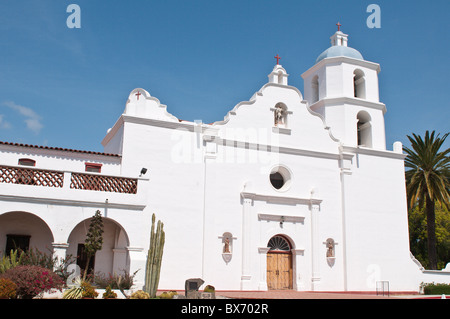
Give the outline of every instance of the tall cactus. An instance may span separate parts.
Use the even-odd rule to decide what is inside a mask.
[[[165,240],[165,234],[163,228],[164,224],[158,220],[156,232],[155,231],[155,213],[152,216],[152,223],[150,241],[150,246],[148,251],[146,268],[145,281],[145,291],[149,294],[151,298],[155,298],[159,282],[161,266],[163,251]]]

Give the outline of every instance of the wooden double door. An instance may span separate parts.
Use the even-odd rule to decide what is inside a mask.
[[[293,289],[293,283],[292,254],[289,252],[273,252],[269,251],[267,254],[267,281],[268,289],[277,290],[282,290]]]

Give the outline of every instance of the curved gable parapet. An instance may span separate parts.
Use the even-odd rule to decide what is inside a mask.
[[[300,91],[295,87],[281,84],[273,83],[266,83],[260,90],[253,94],[249,101],[242,101],[235,105],[232,110],[231,110],[225,115],[224,119],[225,120],[213,122],[212,125],[224,125],[228,123],[231,117],[237,114],[238,110],[241,106],[249,106],[255,104],[255,103],[258,99],[258,98],[263,96],[263,91],[268,87],[277,87],[285,89],[290,89],[296,92],[299,96],[300,101],[304,99]]]
[[[126,103],[124,114],[127,115],[137,117],[154,119],[167,121],[178,122],[178,118],[173,115],[167,111],[167,105],[161,104],[157,98],[151,96],[149,92],[141,88],[135,88],[130,94]]]
[[[250,101],[244,101],[240,102],[231,110],[227,113],[222,121],[217,121],[212,123],[213,126],[218,125],[223,125],[227,124],[230,120],[231,116],[235,116],[237,112],[237,111],[241,106],[246,105],[246,106],[253,105],[256,101],[255,94]]]
[[[282,146],[303,149],[316,150],[324,152],[336,152],[339,141],[332,133],[323,116],[311,110],[307,101],[303,99],[303,95],[296,87],[275,83],[267,83],[258,91],[252,97],[249,101],[243,101],[237,104],[232,110],[228,112],[223,121],[214,122],[212,126],[218,129],[219,136],[224,139],[245,142],[251,142],[268,143],[272,145],[278,144]],[[281,112],[283,116],[277,117],[277,112]]]

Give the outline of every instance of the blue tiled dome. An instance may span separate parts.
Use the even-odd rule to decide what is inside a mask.
[[[353,48],[345,46],[332,46],[320,54],[317,58],[315,63],[317,64],[317,63],[326,58],[342,56],[350,57],[355,59],[364,60],[364,59],[360,52]]]

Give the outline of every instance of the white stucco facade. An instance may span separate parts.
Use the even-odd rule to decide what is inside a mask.
[[[289,86],[287,71],[278,63],[269,75],[267,83],[247,101],[239,103],[220,121],[210,124],[182,121],[169,113],[166,106],[144,89],[135,89],[130,93],[123,113],[109,130],[102,142],[105,153],[98,153],[0,142],[0,203],[0,252],[5,249],[8,235],[29,235],[29,245],[44,251],[49,248],[61,257],[77,254],[77,246],[83,242],[90,219],[98,208],[105,218],[105,244],[95,257],[95,270],[106,273],[137,270],[136,286],[143,285],[152,213],[164,223],[166,237],[159,289],[184,289],[185,279],[199,277],[219,290],[268,290],[274,283],[273,274],[280,271],[267,260],[271,254],[279,252],[289,257],[288,289],[303,291],[374,291],[378,281],[389,281],[390,291],[418,291],[421,282],[450,282],[450,271],[425,272],[409,252],[408,226],[404,171],[404,156],[399,142],[390,150],[386,148],[384,118],[387,108],[380,100],[378,86],[379,64],[350,56],[331,56],[327,55],[304,73],[304,97],[298,88]],[[48,186],[44,181],[23,183],[23,169],[33,172],[34,179],[50,175],[62,182]],[[95,189],[87,181],[90,177],[102,185],[125,180],[134,187]],[[288,249],[278,251],[267,244],[275,235],[288,242]],[[337,32],[332,38],[333,45],[347,46],[347,35]],[[26,158],[36,162],[31,168],[19,164],[19,160]],[[101,172],[86,172],[87,163],[101,168]],[[346,41],[333,41],[338,36]]]

